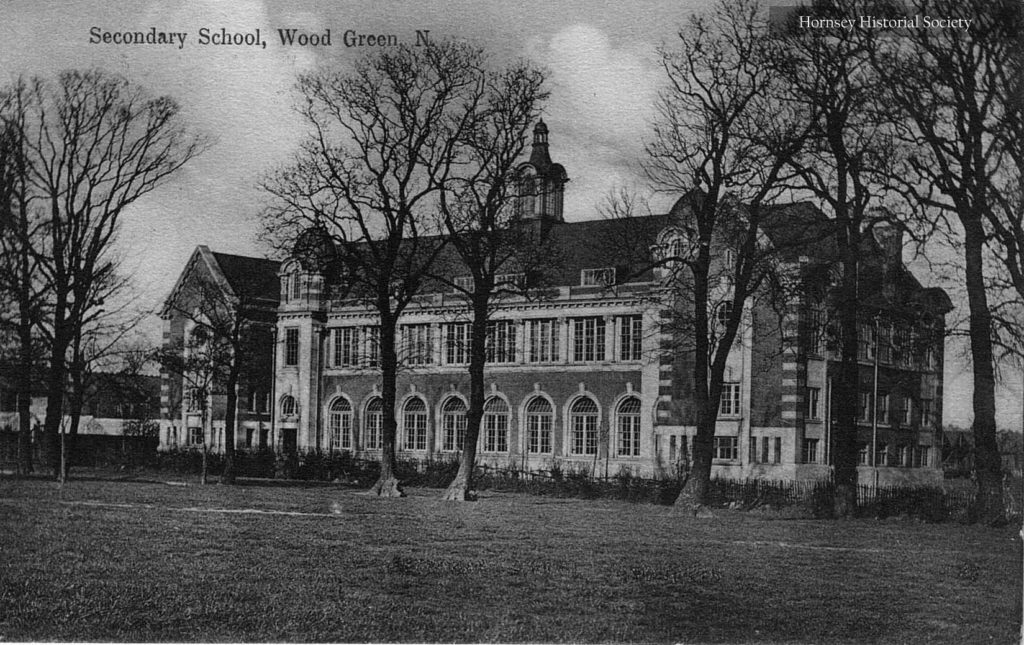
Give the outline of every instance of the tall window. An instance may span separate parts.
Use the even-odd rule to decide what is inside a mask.
[[[621,361],[629,361],[640,360],[642,356],[642,315],[634,315],[632,316],[623,316],[619,318],[620,329],[619,348],[619,356]]]
[[[720,404],[719,417],[736,417],[740,415],[740,382],[724,382],[722,386]]]
[[[193,413],[201,412],[205,406],[205,399],[206,397],[203,388],[196,387],[188,388],[186,400],[186,412]]]
[[[880,443],[877,447],[875,461],[875,466],[889,466],[889,454],[888,445],[884,443]]]
[[[890,420],[889,414],[890,410],[890,394],[884,394],[879,396],[878,399],[877,422],[881,424],[887,424]]]
[[[527,327],[529,338],[529,362],[555,362],[559,360],[559,339],[558,324],[556,319],[545,319],[541,320],[530,320]]]
[[[820,308],[814,307],[809,314],[808,329],[808,351],[813,355],[820,356],[824,356],[827,344],[827,320],[825,312]]]
[[[286,366],[297,366],[299,359],[299,328],[285,328],[285,360],[284,362]]]
[[[713,438],[713,455],[715,459],[730,460],[734,460],[738,459],[738,438],[734,436],[728,437],[719,437],[717,436]]]
[[[405,450],[427,450],[427,410],[424,401],[416,396],[408,400],[404,407]]]
[[[466,405],[462,400],[456,397],[451,397],[445,403],[442,409],[442,450],[447,451],[457,451],[463,449],[466,426]]]
[[[869,393],[860,393],[860,411],[859,420],[863,422],[871,422],[871,403],[872,395]]]
[[[775,437],[773,442],[774,446],[773,455],[773,463],[777,464],[781,463],[782,455],[782,441],[781,437]]]
[[[921,399],[921,419],[920,424],[922,428],[930,428],[933,423],[933,401],[930,399]]]
[[[352,408],[348,401],[342,398],[338,398],[332,404],[329,411],[328,423],[330,434],[330,450],[349,450],[353,449],[352,432]]]
[[[483,421],[484,439],[483,452],[508,452],[508,431],[509,409],[505,401],[497,397],[492,397],[485,402]]]
[[[334,328],[333,333],[333,366],[338,367],[346,367],[358,365],[358,329],[353,327],[346,327],[344,328]]]
[[[486,359],[487,363],[511,363],[516,361],[516,341],[515,326],[514,321],[500,320],[489,322],[487,328]]]
[[[430,365],[433,361],[433,348],[431,342],[431,328],[429,324],[417,324],[415,325],[403,325],[402,330],[402,337],[405,354],[405,360],[408,365]]]
[[[573,331],[573,361],[580,362],[605,361],[605,321],[603,317],[588,317],[572,319]]]
[[[809,464],[818,463],[818,439],[805,439],[803,445],[803,462]]]
[[[281,399],[280,406],[280,417],[292,417],[298,415],[298,408],[296,400],[292,395],[286,395]]]
[[[364,328],[364,341],[365,345],[364,352],[367,367],[377,367],[379,364],[380,342],[380,326],[368,326]]]
[[[618,456],[635,457],[640,456],[640,416],[641,404],[639,398],[631,397],[621,401],[617,411]]]
[[[862,323],[858,325],[858,358],[865,360],[873,360],[875,356],[876,346],[875,330],[873,324]]]
[[[912,415],[913,402],[911,398],[906,396],[902,398],[902,405],[898,411],[898,420],[901,425],[906,426],[910,426]]]
[[[815,420],[820,418],[820,388],[808,387],[806,390],[807,414],[807,419]]]
[[[295,274],[289,278],[291,290],[291,300],[298,300],[301,296],[302,281],[301,276]]]
[[[444,327],[444,350],[445,364],[450,365],[460,365],[468,363],[469,359],[469,348],[470,326],[468,322],[459,322],[455,323],[447,323]]]
[[[527,451],[532,454],[546,454],[552,452],[552,429],[553,413],[551,404],[544,398],[537,396],[528,403],[526,410],[527,444]]]
[[[572,406],[570,412],[571,446],[573,454],[590,455],[597,454],[598,438],[597,422],[598,418],[598,408],[595,402],[587,397],[580,397]]]
[[[364,448],[368,450],[377,450],[382,448],[382,414],[383,402],[381,398],[375,397],[367,403],[363,419],[364,429]]]

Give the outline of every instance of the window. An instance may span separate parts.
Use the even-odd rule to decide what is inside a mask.
[[[908,426],[911,424],[913,401],[908,397],[902,397],[902,405],[899,410],[898,423],[904,426]]]
[[[367,367],[377,367],[379,364],[379,352],[380,330],[379,326],[368,326],[364,328],[365,355]]]
[[[768,463],[769,459],[769,437],[761,437],[761,448],[759,458],[757,461],[759,463]],[[752,440],[756,443],[757,439],[756,438]]]
[[[328,416],[329,434],[329,444],[330,450],[349,450],[353,449],[352,432],[352,409],[348,401],[342,398],[338,398],[331,405]]]
[[[869,465],[868,460],[868,446],[866,443],[861,445],[858,452],[858,465]]]
[[[878,345],[877,349],[879,357],[879,361],[883,363],[892,363],[892,330],[888,323],[879,324],[878,331]]]
[[[733,273],[736,262],[736,253],[734,249],[730,248],[725,248],[722,254],[724,269],[729,273]]]
[[[462,400],[456,397],[451,397],[445,403],[442,409],[442,451],[457,451],[463,449],[466,426],[466,405]]]
[[[875,459],[875,466],[889,466],[888,446],[884,443],[877,444]]]
[[[923,446],[918,446],[914,452],[914,467],[929,467],[929,447]]]
[[[345,328],[335,328],[333,331],[333,367],[346,367],[358,365],[358,328],[347,327]]]
[[[522,290],[526,283],[526,273],[508,273],[506,274],[496,274],[494,277],[494,285],[495,289],[516,290]]]
[[[820,419],[820,388],[808,387],[806,390],[807,412],[807,419],[811,419],[813,420]]]
[[[190,413],[197,413],[202,411],[205,407],[206,397],[203,389],[198,387],[188,388],[186,400],[186,411]]]
[[[559,333],[557,319],[544,319],[528,321],[527,327],[529,338],[529,362],[555,362],[559,360]]]
[[[818,463],[818,447],[819,439],[805,439],[803,445],[803,463],[810,464]]]
[[[782,460],[782,441],[781,437],[775,437],[774,439],[773,464],[780,464]]]
[[[452,281],[456,292],[463,291],[469,293],[473,293],[474,281],[473,276],[456,276]]]
[[[581,270],[581,286],[610,286],[615,283],[616,275],[616,271],[614,267],[608,267],[608,268],[588,269]]]
[[[889,416],[890,408],[890,394],[879,395],[878,401],[877,420],[878,424],[888,424],[890,420]]]
[[[293,417],[298,415],[298,410],[297,403],[294,397],[290,395],[286,395],[281,399],[280,408],[280,417]]]
[[[719,417],[738,417],[740,414],[740,382],[725,382],[722,386],[720,404]]]
[[[920,423],[922,428],[928,428],[932,427],[934,419],[933,418],[933,401],[930,399],[922,399],[920,403],[921,405],[921,419]]]
[[[860,407],[859,420],[862,422],[871,422],[871,403],[872,395],[868,393],[860,393]]]
[[[486,362],[491,363],[511,363],[516,361],[516,333],[514,321],[501,320],[488,323],[487,329],[486,352]]]
[[[597,455],[598,437],[597,423],[598,417],[598,408],[595,402],[587,397],[581,397],[573,403],[570,412],[571,442],[571,454],[590,455]]]
[[[824,356],[826,351],[827,339],[827,332],[826,315],[823,310],[816,308],[811,310],[808,323],[808,350],[810,354],[818,356]]]
[[[444,355],[446,365],[460,365],[468,363],[469,359],[470,325],[466,322],[459,322],[457,323],[448,323],[444,325],[445,334],[444,338],[445,342]]]
[[[433,363],[433,348],[431,344],[431,328],[429,324],[417,324],[402,326],[402,342],[405,353],[405,362],[409,365],[429,365]]]
[[[483,428],[483,452],[508,452],[508,430],[509,410],[507,404],[501,399],[497,397],[492,397],[484,403]]]
[[[908,467],[912,465],[911,447],[904,445],[898,447],[898,462],[896,465],[904,467]]]
[[[363,423],[364,423],[364,448],[368,450],[377,450],[382,448],[382,414],[383,402],[381,398],[377,397],[370,400],[366,405]]]
[[[552,435],[553,413],[551,404],[545,399],[539,396],[532,399],[527,406],[526,411],[527,447],[528,452],[532,454],[549,454],[552,450]]]
[[[297,275],[292,275],[289,279],[291,290],[291,300],[298,300],[301,296],[301,291],[302,285],[301,276]]]
[[[728,460],[736,460],[738,457],[738,438],[734,436],[728,437],[716,437],[713,438],[713,455],[715,459]]]
[[[603,317],[588,317],[572,319],[573,331],[573,361],[578,362],[605,361],[605,343],[606,325]]]
[[[205,441],[204,429],[200,427],[189,427],[188,430],[187,441],[187,445],[202,445]]]
[[[408,400],[404,407],[405,450],[427,450],[427,410],[424,401],[417,396]]]
[[[724,331],[728,324],[733,311],[733,302],[726,300],[719,303],[715,310],[715,319],[719,327]]]
[[[620,333],[619,352],[619,359],[623,361],[632,361],[641,360],[642,356],[642,333],[643,331],[641,315],[619,317],[619,329]]]
[[[246,400],[246,409],[251,412],[256,412],[259,398],[258,392],[253,389],[249,389],[248,394]]]
[[[621,401],[617,411],[618,455],[628,457],[640,457],[640,416],[641,404],[639,398],[631,397]]]
[[[285,357],[284,364],[287,366],[297,366],[299,359],[299,330],[296,328],[285,328]]]
[[[875,355],[875,341],[874,326],[871,324],[862,323],[858,325],[858,358],[865,360],[873,360]]]

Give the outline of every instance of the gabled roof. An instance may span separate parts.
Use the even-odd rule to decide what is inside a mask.
[[[213,257],[219,267],[222,274],[235,294],[244,294],[257,299],[277,303],[280,296],[280,288],[278,272],[282,262],[266,259],[212,252]]]

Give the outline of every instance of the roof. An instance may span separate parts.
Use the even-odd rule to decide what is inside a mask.
[[[232,290],[237,294],[244,294],[262,300],[278,302],[280,295],[280,288],[278,274],[281,262],[267,259],[213,252],[212,255]]]

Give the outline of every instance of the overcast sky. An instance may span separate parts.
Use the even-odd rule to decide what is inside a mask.
[[[205,244],[217,251],[262,256],[266,252],[256,242],[257,216],[265,199],[256,186],[261,174],[289,159],[304,129],[292,109],[295,74],[326,62],[346,66],[368,50],[341,44],[346,29],[363,34],[393,34],[412,43],[416,30],[429,30],[431,37],[463,37],[477,40],[498,58],[526,56],[550,70],[552,96],[545,109],[553,158],[568,169],[565,218],[575,220],[597,217],[596,208],[611,186],[640,183],[635,168],[651,117],[651,104],[661,82],[655,48],[671,40],[688,13],[708,3],[698,0],[625,2],[615,1],[378,0],[306,2],[218,1],[112,3],[89,0],[72,2],[5,2],[0,29],[0,69],[6,74],[50,75],[62,69],[95,65],[126,74],[132,81],[179,99],[193,127],[215,136],[216,144],[161,188],[137,203],[125,218],[121,241],[139,291],[154,308],[165,298],[196,244]],[[185,46],[89,44],[92,28],[113,32],[133,31],[188,32]],[[969,379],[952,359],[947,370],[946,422],[964,425],[970,422]],[[250,34],[259,28],[267,49],[198,44],[200,28]],[[282,47],[276,31],[287,27],[321,33],[330,28],[332,48]],[[1019,377],[1012,377],[1015,389],[1004,393],[999,411],[1000,426],[1021,428]],[[653,205],[663,209],[671,200],[667,196]],[[159,320],[148,328],[158,334]]]

